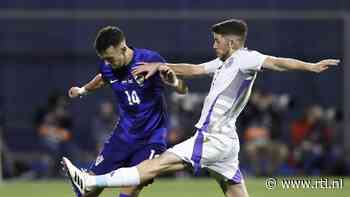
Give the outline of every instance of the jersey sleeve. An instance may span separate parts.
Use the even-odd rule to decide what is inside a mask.
[[[218,58],[215,59],[211,61],[200,64],[200,66],[203,66],[206,72],[206,73],[211,74],[209,73],[214,73],[216,70],[217,69],[222,65],[222,61]]]
[[[107,84],[109,84],[110,83],[108,79],[108,76],[110,72],[106,65],[106,62],[102,62],[102,64],[101,62],[98,70],[98,73],[100,73],[104,82]]]
[[[164,63],[167,61],[157,52],[153,52],[151,56],[148,58],[148,62],[160,62]],[[163,86],[163,83],[159,73],[159,71],[157,71],[157,73],[151,77],[152,81],[156,82],[155,83],[160,85]]]
[[[165,59],[158,53],[156,52],[155,51],[149,59],[149,62],[161,62],[165,63],[166,62]]]
[[[242,56],[240,64],[240,70],[243,72],[257,71],[261,70],[263,63],[267,57],[267,56],[257,51],[248,51]]]

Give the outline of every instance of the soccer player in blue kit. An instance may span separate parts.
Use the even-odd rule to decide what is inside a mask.
[[[122,31],[117,27],[107,26],[98,32],[95,42],[95,48],[99,57],[103,60],[100,65],[99,72],[92,80],[82,87],[72,87],[69,91],[69,96],[72,98],[83,96],[108,84],[113,90],[118,101],[118,110],[120,114],[120,118],[110,138],[106,141],[102,150],[96,160],[89,169],[89,173],[97,175],[104,174],[122,167],[129,167],[134,166],[145,160],[153,158],[166,150],[166,137],[168,124],[168,120],[164,95],[164,83],[175,88],[178,93],[183,94],[187,93],[187,87],[183,81],[177,78],[174,72],[170,69],[159,72],[159,74],[145,81],[144,76],[134,76],[131,71],[142,62],[166,62],[157,52],[145,49],[140,49],[127,46],[125,37]],[[144,185],[143,186],[122,188],[119,197],[137,197]],[[103,189],[97,189],[84,196],[97,196],[101,193]],[[73,183],[72,184],[77,196],[83,196]],[[68,174],[71,180],[75,178]]]

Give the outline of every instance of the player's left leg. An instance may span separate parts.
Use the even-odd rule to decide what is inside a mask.
[[[249,197],[249,195],[246,186],[244,182],[238,183],[228,182],[224,182],[226,183],[220,184],[222,185],[221,187],[226,197]]]
[[[240,170],[238,169],[233,177],[230,179],[227,178],[220,173],[216,171],[209,169],[208,170],[208,171],[211,177],[212,177],[216,180],[226,197],[249,197],[245,184],[243,177]]]

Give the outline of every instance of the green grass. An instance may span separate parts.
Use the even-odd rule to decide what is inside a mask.
[[[215,181],[208,179],[157,179],[154,184],[144,189],[140,196],[145,197],[216,197],[223,196]],[[57,180],[59,181],[36,181],[28,182],[24,181],[18,182],[7,182],[0,185],[0,197],[59,197],[74,196],[71,190],[69,180],[63,181]],[[344,179],[344,187],[340,189],[294,189],[284,190],[280,187],[273,190],[269,190],[265,188],[265,178],[256,179],[254,178],[248,178],[246,182],[250,196],[254,197],[257,196],[282,197],[301,197],[305,196],[310,197],[327,197],[331,196],[342,197],[350,197],[350,178]],[[117,197],[118,189],[108,189],[103,192],[102,197]]]

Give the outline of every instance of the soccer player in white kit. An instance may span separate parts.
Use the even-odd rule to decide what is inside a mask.
[[[204,102],[203,108],[199,122],[195,125],[196,129],[195,135],[185,141],[174,146],[155,159],[145,161],[134,167],[128,168],[121,168],[108,174],[97,176],[91,176],[75,167],[67,158],[62,158],[70,174],[74,179],[74,184],[84,193],[96,187],[119,187],[143,184],[155,177],[166,172],[181,170],[188,166],[192,167],[195,173],[201,168],[206,168],[218,182],[226,197],[247,197],[248,193],[239,167],[238,155],[240,147],[235,124],[237,118],[247,103],[258,72],[263,68],[277,71],[302,70],[319,73],[327,69],[332,65],[337,65],[340,60],[328,59],[313,63],[309,63],[294,59],[277,57],[265,55],[257,51],[252,51],[244,48],[247,34],[247,25],[243,20],[230,19],[211,26],[214,39],[213,47],[216,53],[217,58],[209,62],[198,65],[189,64],[151,63],[144,63],[133,71],[134,75],[146,74],[146,79],[158,71],[168,71],[170,77],[173,70],[177,75],[188,76],[214,74],[210,90]]]

